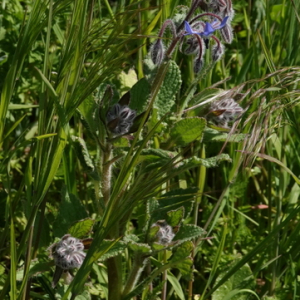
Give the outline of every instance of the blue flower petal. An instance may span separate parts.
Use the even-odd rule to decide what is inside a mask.
[[[183,21],[185,22],[185,31],[188,33],[184,35],[191,35],[195,33],[192,29],[190,25],[187,21]]]
[[[213,34],[215,30],[211,25],[211,24],[207,22],[205,25],[205,28],[203,32],[201,33],[200,34],[204,36],[208,37]]]
[[[219,29],[223,28],[226,24],[227,21],[229,17],[228,16],[224,18],[219,26],[215,27],[215,29]]]

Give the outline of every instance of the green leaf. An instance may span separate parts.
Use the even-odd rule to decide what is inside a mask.
[[[130,108],[136,110],[138,115],[146,110],[148,103],[149,98],[151,89],[149,82],[144,78],[143,78],[137,82],[132,88],[130,91],[131,98],[130,103]]]
[[[171,257],[169,261],[172,262],[177,261],[181,259],[183,259],[189,256],[190,256],[191,253],[194,247],[193,243],[190,241],[186,241],[179,246],[178,246]]]
[[[237,300],[244,300],[249,299],[248,293],[240,293],[231,297],[226,298],[232,291],[244,289],[254,290],[256,283],[252,272],[248,264],[245,264],[239,269],[222,285],[212,294],[212,300],[222,300],[226,299]],[[220,281],[223,277],[226,272],[224,272],[217,278],[216,283]]]
[[[175,236],[173,240],[174,241],[179,241],[180,243],[184,241],[187,241],[193,239],[198,238],[205,235],[206,233],[207,232],[203,229],[195,225],[191,224],[183,224]]]
[[[199,138],[201,138],[202,134],[203,131],[206,125],[206,120],[203,118],[193,117],[195,118],[189,118],[183,119],[176,123],[173,127],[170,132],[170,136],[172,140],[172,142],[178,145],[179,146],[183,146],[190,143]]]
[[[159,116],[162,116],[170,111],[172,107],[175,103],[175,97],[180,88],[182,80],[181,79],[181,74],[179,68],[175,62],[174,61],[170,61],[168,70],[165,77],[162,85],[159,91],[154,104],[154,108],[157,108]]]
[[[156,251],[160,251],[166,248],[166,245],[163,245],[156,242],[155,242],[151,245],[153,250]]]
[[[100,119],[98,115],[98,111],[99,105],[94,98],[94,97],[91,96],[87,98],[79,105],[78,109],[81,115],[84,120],[85,124],[92,135],[96,134],[97,130],[98,131]]]
[[[158,232],[160,228],[160,226],[156,225],[155,226],[151,226],[148,233],[148,239],[151,241],[155,239]]]
[[[140,254],[147,254],[151,253],[151,247],[147,244],[142,243],[138,243],[130,242],[129,244],[128,242],[128,247],[134,252],[136,252]]]
[[[246,134],[240,133],[242,134],[230,134],[222,132],[219,131],[211,128],[205,128],[203,133],[204,133],[203,137],[203,141],[204,143],[215,142],[226,142],[224,141],[231,142],[236,142],[236,143],[244,141],[245,139],[248,135]]]
[[[121,88],[121,92],[127,91],[129,89],[136,83],[138,79],[137,80],[137,75],[134,69],[130,69],[127,74],[123,70],[118,76],[119,81],[120,79]]]
[[[182,165],[177,169],[188,169],[201,165],[205,166],[207,168],[217,167],[221,161],[222,162],[225,161],[230,162],[232,161],[229,155],[224,153],[219,155],[205,159],[203,159],[196,157],[189,158],[182,161]]]
[[[83,168],[84,172],[88,173],[94,180],[99,180],[99,176],[97,172],[97,170],[89,153],[85,142],[82,138],[74,136],[72,136],[72,144],[74,148],[76,154]]]
[[[68,232],[70,235],[79,239],[83,238],[88,236],[92,229],[95,221],[94,220],[90,218],[85,218],[87,219],[81,220],[77,222],[69,228]]]
[[[191,99],[189,104],[194,105],[195,105],[204,101],[217,95],[223,91],[222,89],[216,88],[209,88],[205,89],[197,94]]]
[[[51,270],[53,267],[53,261],[43,262],[39,262],[36,260],[32,260],[30,263],[30,268],[28,274],[29,279],[31,277],[36,276],[42,273],[51,271]],[[22,281],[24,278],[24,266],[23,266],[17,270],[17,281]]]
[[[103,251],[105,252],[102,256],[101,254],[100,260],[103,261],[107,260],[109,258],[116,256],[124,251],[127,247],[125,243],[121,241],[109,240],[103,240],[101,244],[98,249],[99,249],[99,252]]]
[[[188,241],[179,246],[171,257],[169,261],[170,263],[174,264],[174,267],[180,270],[181,274],[185,277],[189,279],[193,278],[192,277],[192,270],[193,260],[190,256],[192,250],[193,250],[194,246],[192,242]]]
[[[184,207],[181,207],[176,210],[169,211],[167,212],[167,216],[166,220],[167,222],[171,227],[178,226],[182,220],[184,216]]]
[[[192,209],[194,198],[198,190],[198,188],[190,188],[186,189],[175,189],[171,191],[166,193],[158,199],[158,205],[151,214],[151,215],[155,216],[156,220],[167,219],[167,212],[173,210],[175,210],[181,207],[185,208],[184,209],[184,218],[187,218],[190,213]]]
[[[25,104],[16,104],[10,103],[8,107],[9,110],[14,110],[25,109],[29,109],[39,107],[39,105]]]
[[[55,237],[61,237],[65,235],[68,231],[69,227],[75,222],[82,219],[86,218],[87,216],[85,209],[77,197],[72,194],[69,194],[66,188],[67,187],[63,187],[61,197],[62,198],[58,213],[53,225],[53,233]]]
[[[185,298],[184,293],[182,289],[181,284],[177,278],[169,271],[168,271],[167,275],[167,279],[171,284],[174,289],[176,294],[181,300],[185,300]]]

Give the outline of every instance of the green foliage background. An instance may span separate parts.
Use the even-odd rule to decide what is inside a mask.
[[[148,51],[164,21],[169,18],[184,18],[191,1],[154,0],[150,1],[66,0],[3,1],[0,13],[0,224],[0,299],[190,299],[298,299],[300,295],[299,278],[299,182],[300,163],[299,150],[299,48],[300,2],[291,0],[232,1],[236,13],[233,20],[234,42],[227,46],[223,59],[213,66],[207,55],[205,70],[199,75],[193,74],[193,58],[184,55],[177,49],[166,63],[156,68],[150,61]],[[74,273],[74,279],[69,287],[61,280],[55,289],[50,287],[55,265],[45,249],[67,233],[81,239],[91,237],[93,241],[83,266]],[[131,138],[114,138],[108,134],[102,121],[111,105],[119,101],[130,90],[130,106],[139,114]],[[205,119],[205,104],[225,96],[240,100],[241,106],[247,110],[232,132],[222,130]],[[177,231],[173,244],[164,247],[151,241],[151,225],[159,220],[167,220]]]

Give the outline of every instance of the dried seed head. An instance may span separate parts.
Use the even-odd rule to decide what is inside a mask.
[[[161,39],[159,39],[151,46],[150,51],[151,58],[154,64],[159,65],[161,64],[164,58],[165,52],[164,46]]]
[[[228,123],[235,121],[235,120],[243,114],[244,110],[242,107],[240,107],[238,103],[233,100],[235,99],[229,98],[226,99],[224,99],[217,101],[213,102],[210,107],[210,118],[218,125],[229,128],[228,127]]]
[[[154,226],[159,226],[159,229],[156,235],[156,240],[159,244],[163,245],[167,245],[170,244],[173,239],[175,235],[171,226],[169,225],[164,221],[157,221],[156,223],[152,224],[152,228]]]
[[[224,47],[220,42],[219,44],[215,44],[212,48],[211,52],[212,56],[212,60],[215,62],[218,62],[216,61],[220,60],[224,53]]]
[[[232,27],[229,22],[228,24],[227,24],[221,29],[220,30],[221,35],[223,40],[224,40],[225,43],[231,44],[233,40],[233,31]]]
[[[136,111],[131,109],[126,105],[122,106],[121,105],[117,103],[108,111],[106,119],[108,128],[113,134],[118,135],[122,135],[128,133],[131,127],[136,116]]]
[[[59,267],[64,270],[69,270],[74,268],[78,268],[81,266],[86,255],[83,251],[84,250],[84,246],[82,242],[80,240],[70,236],[71,235],[66,235],[55,245],[55,249],[52,255],[54,259],[55,265]]]

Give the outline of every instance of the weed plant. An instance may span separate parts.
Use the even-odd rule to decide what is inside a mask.
[[[0,299],[54,299],[163,300],[300,299],[299,271],[300,236],[299,207],[300,184],[299,127],[299,48],[300,2],[293,0],[263,0],[259,1],[229,0],[117,0],[37,0],[31,1],[5,0],[0,3],[0,89]]]

